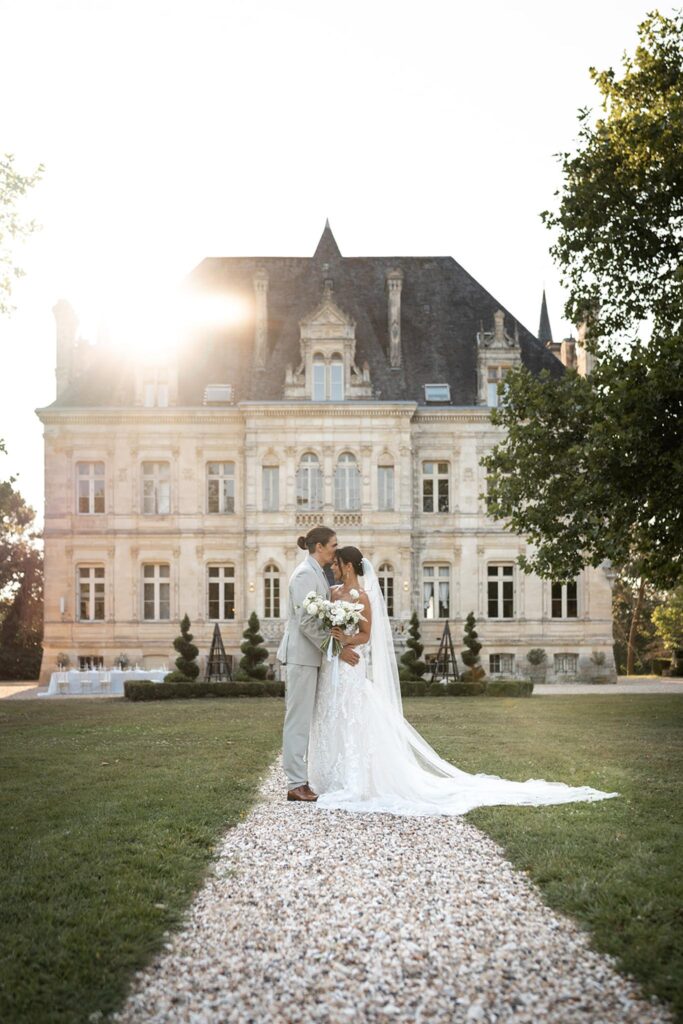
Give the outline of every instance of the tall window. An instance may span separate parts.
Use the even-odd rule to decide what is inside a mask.
[[[514,655],[505,653],[489,654],[489,670],[490,674],[512,674],[514,671]]]
[[[143,485],[143,514],[170,514],[170,464],[166,462],[146,462],[142,463]]]
[[[169,403],[169,397],[168,376],[166,368],[160,367],[148,367],[144,375],[143,398],[145,407],[167,407]]]
[[[392,566],[388,563],[382,563],[379,567],[377,574],[379,584],[385,603],[388,617],[394,617],[394,576]]]
[[[307,453],[302,456],[297,472],[296,485],[296,499],[298,509],[306,511],[315,511],[321,509],[323,502],[323,480],[318,458],[314,453]]]
[[[448,565],[431,564],[423,566],[423,619],[446,619],[450,617],[450,569]]]
[[[493,366],[489,365],[487,372],[487,404],[491,407],[498,407],[501,396],[498,395],[498,383],[503,380],[510,367],[508,366]]]
[[[449,463],[428,461],[422,463],[422,493],[423,497],[422,506],[423,512],[431,512],[447,513],[449,509]]]
[[[513,618],[514,612],[513,565],[488,565],[488,618]]]
[[[336,354],[327,362],[321,354],[316,354],[313,358],[312,368],[313,378],[312,396],[314,401],[342,401],[344,397],[344,372],[343,361],[340,355]]]
[[[263,511],[278,511],[279,507],[279,466],[262,466],[262,503]]]
[[[551,614],[553,618],[576,618],[578,614],[577,581],[571,581],[565,584],[559,583],[553,583],[551,589]]]
[[[208,462],[207,467],[207,506],[209,514],[222,514],[235,513],[235,464],[231,462]]]
[[[265,567],[264,574],[264,618],[280,618],[280,575],[279,570],[275,564],[271,563]]]
[[[230,620],[235,618],[235,570],[233,565],[214,565],[208,567],[208,618],[215,621]]]
[[[340,511],[356,511],[360,509],[360,475],[357,461],[354,455],[350,453],[344,453],[339,456],[336,468],[334,481],[335,487],[335,508]]]
[[[105,475],[104,462],[98,461],[94,462],[77,462],[77,509],[79,514],[100,514],[105,512]]]
[[[378,505],[379,511],[393,511],[395,502],[394,495],[394,465],[380,465],[378,468]]]
[[[554,670],[556,674],[570,674],[575,675],[578,671],[578,655],[574,653],[563,653],[554,655]]]
[[[105,572],[104,567],[86,566],[79,566],[77,579],[78,583],[78,621],[103,621],[105,617]]]
[[[147,621],[170,620],[170,566],[166,564],[144,564],[143,569],[143,618]]]

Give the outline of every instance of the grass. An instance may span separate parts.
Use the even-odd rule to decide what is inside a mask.
[[[280,747],[283,701],[265,700],[133,703],[95,700],[12,701],[0,703],[1,834],[0,839],[0,1019],[5,1024],[76,1024],[98,1009],[106,1014],[120,1003],[130,978],[164,942],[163,932],[175,928],[204,875],[218,836],[249,810],[261,775]],[[509,858],[539,885],[548,904],[573,915],[592,931],[595,948],[617,955],[622,969],[638,977],[645,988],[683,1009],[679,791],[683,697],[664,695],[596,695],[505,699],[406,699],[406,716],[443,755],[465,769],[516,778],[540,777],[621,792],[619,800],[551,807],[478,808],[467,817],[503,845]]]
[[[202,880],[217,837],[250,809],[262,773],[280,748],[283,701],[173,701],[161,704],[133,704],[123,701],[16,701],[0,703],[0,815],[4,824],[0,836],[0,1015],[3,1024],[62,1024],[85,1021],[96,1009],[107,1013],[120,1003],[132,972],[141,967],[164,942],[163,931],[174,928]]]
[[[594,947],[617,957],[621,970],[636,976],[645,990],[671,1002],[683,1020],[683,888],[681,866],[681,817],[680,781],[683,764],[683,697],[656,695],[559,695],[520,700],[404,701],[404,708],[413,725],[447,758],[463,769],[522,779],[536,777],[620,792],[620,798],[600,802],[548,807],[483,807],[469,813],[468,819],[500,843],[510,860],[539,886],[547,904],[576,918],[591,931]]]

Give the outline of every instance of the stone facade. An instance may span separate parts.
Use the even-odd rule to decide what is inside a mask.
[[[254,313],[243,329],[242,364],[202,365],[195,338],[190,344],[199,377],[192,385],[179,357],[156,369],[124,364],[115,352],[94,353],[77,340],[74,316],[62,304],[58,308],[58,398],[53,405],[37,411],[45,427],[45,634],[42,679],[49,678],[59,652],[111,665],[121,652],[145,668],[170,663],[180,618],[187,611],[203,659],[218,620],[227,651],[237,653],[248,614],[256,609],[271,652],[275,650],[286,616],[287,578],[302,555],[295,538],[320,521],[336,528],[341,543],[354,543],[376,564],[389,602],[399,649],[413,608],[421,615],[426,652],[434,654],[446,620],[459,650],[466,614],[476,612],[485,668],[506,674],[526,672],[525,652],[539,646],[548,652],[548,679],[596,675],[591,652],[604,653],[606,674],[614,676],[610,580],[603,570],[587,570],[567,589],[523,574],[514,561],[526,545],[486,517],[480,496],[487,483],[479,461],[501,435],[490,423],[488,405],[507,366],[539,359],[561,364],[490,298],[486,319],[459,341],[472,378],[426,365],[417,381],[412,367],[415,321],[408,303],[418,284],[428,296],[431,269],[401,261],[384,261],[371,300],[384,308],[382,320],[344,298],[344,262],[327,227],[314,258],[302,263],[303,298],[286,322],[270,298],[278,291],[278,261],[252,261],[242,279]],[[374,323],[383,348],[373,350],[367,323]],[[207,341],[214,356],[224,342],[214,337]],[[457,402],[460,387],[475,400]],[[279,397],[258,395],[278,387]],[[295,315],[296,345],[289,336]],[[442,301],[458,304],[457,292]]]

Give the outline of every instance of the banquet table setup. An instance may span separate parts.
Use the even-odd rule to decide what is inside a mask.
[[[52,673],[48,689],[42,696],[124,696],[124,681],[129,680],[149,680],[159,683],[163,682],[165,675],[169,672],[169,668],[163,667],[158,669],[146,670],[137,668],[119,669],[63,670]]]

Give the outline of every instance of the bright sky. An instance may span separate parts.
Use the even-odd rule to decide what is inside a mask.
[[[0,152],[13,152],[21,172],[46,164],[45,180],[29,195],[24,211],[44,225],[19,254],[27,276],[16,289],[14,317],[0,321],[3,380],[0,428],[10,454],[0,457],[0,479],[17,473],[19,487],[42,517],[43,483],[42,428],[33,410],[54,401],[55,344],[52,306],[60,296],[72,302],[90,339],[106,319],[119,325],[122,343],[134,330],[144,304],[154,313],[162,295],[206,255],[311,256],[328,216],[343,255],[452,255],[535,334],[545,285],[555,339],[571,331],[562,318],[563,296],[548,251],[550,236],[539,219],[561,181],[555,153],[575,147],[577,108],[598,103],[587,68],[620,66],[621,54],[635,47],[637,26],[652,4],[630,0],[492,0],[479,4],[454,0],[345,0],[341,3],[300,0],[0,0]]]

